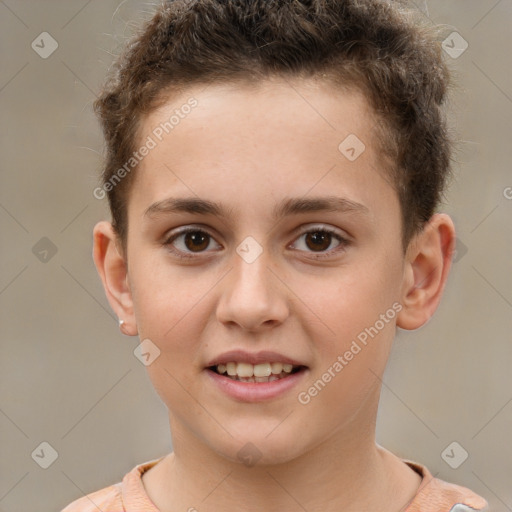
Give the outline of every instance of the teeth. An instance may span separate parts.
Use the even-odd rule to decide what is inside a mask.
[[[241,362],[229,362],[225,364],[220,364],[216,366],[218,374],[223,374],[227,372],[228,375],[233,377],[238,376],[249,382],[265,382],[275,380],[270,377],[278,377],[282,372],[287,373],[291,373],[293,368],[293,364],[281,363],[277,362],[271,363],[270,362],[253,365],[249,363]]]
[[[283,369],[283,364],[281,363],[271,363],[271,373],[274,374],[280,374]]]
[[[238,363],[236,368],[236,372],[239,377],[252,377],[254,374],[254,367],[252,364],[246,363]]]
[[[254,376],[259,378],[262,377],[267,377],[271,375],[272,373],[271,364],[269,363],[261,363],[263,364],[258,364],[253,367]]]

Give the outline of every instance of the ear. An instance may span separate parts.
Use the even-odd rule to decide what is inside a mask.
[[[426,323],[432,316],[439,305],[451,266],[453,253],[455,246],[455,229],[451,218],[445,214],[434,214],[424,228],[410,243],[406,253],[403,284],[402,288],[401,303],[403,307],[397,317],[397,326],[409,330],[417,329]]]
[[[121,330],[126,335],[134,336],[138,334],[134,313],[133,302],[128,280],[127,263],[122,251],[119,246],[119,239],[110,222],[102,221],[95,225],[93,233],[94,244],[93,253],[93,258],[98,272],[101,278],[107,298],[112,308],[122,323]]]

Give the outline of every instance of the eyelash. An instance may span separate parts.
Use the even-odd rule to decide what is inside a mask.
[[[178,232],[172,235],[164,241],[163,245],[167,247],[174,255],[181,259],[193,259],[202,253],[201,252],[195,253],[186,252],[175,249],[171,244],[178,238],[189,233],[201,233],[213,239],[214,237],[204,230],[196,227],[191,227],[189,228],[185,228]],[[336,252],[344,250],[350,243],[348,239],[342,236],[337,232],[331,229],[325,227],[317,228],[316,227],[300,233],[297,238],[298,238],[311,233],[325,233],[331,235],[339,241],[339,245],[331,251],[320,253],[311,252],[314,254],[314,259],[320,260],[321,259],[332,256],[332,252]]]

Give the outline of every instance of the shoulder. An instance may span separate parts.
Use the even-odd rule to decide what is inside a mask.
[[[470,489],[462,486],[444,481],[436,478],[436,484],[437,492],[433,491],[430,497],[427,488],[425,491],[428,498],[435,506],[445,506],[450,507],[448,512],[472,512],[477,511],[484,512],[488,511],[488,502],[481,496],[477,494]]]
[[[82,497],[74,501],[64,508],[61,512],[97,512],[98,510],[102,510],[102,512],[124,512],[124,507],[122,501],[121,484],[117,483]]]
[[[126,512],[126,510],[143,510],[146,512],[159,512],[147,495],[141,478],[142,474],[154,466],[164,458],[164,457],[145,462],[136,466],[123,477],[122,481],[86,495],[74,501],[60,512]]]
[[[488,504],[486,500],[468,488],[433,477],[426,467],[418,463],[403,460],[422,476],[422,482],[414,498],[404,512],[435,512],[439,511],[454,512],[473,512],[477,511],[484,512],[488,512]]]

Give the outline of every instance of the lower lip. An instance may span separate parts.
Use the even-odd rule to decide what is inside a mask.
[[[258,402],[275,398],[285,393],[295,386],[307,373],[307,369],[304,368],[299,371],[281,379],[269,382],[255,383],[238,381],[217,373],[209,369],[205,370],[214,383],[225,393],[229,396],[235,399],[246,402]]]

